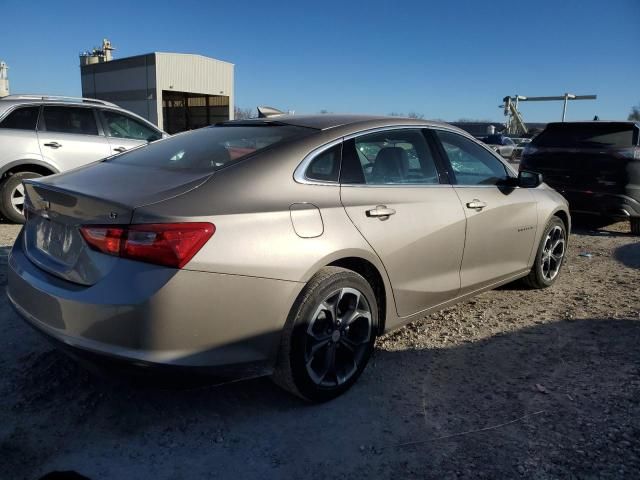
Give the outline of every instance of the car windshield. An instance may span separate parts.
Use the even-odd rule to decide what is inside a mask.
[[[200,129],[175,136],[111,158],[107,160],[114,163],[177,170],[193,170],[216,171],[249,155],[280,143],[309,135],[314,131],[308,128],[285,125],[264,124],[255,126],[239,125],[224,125]]]
[[[551,125],[533,140],[533,144],[538,147],[591,147],[620,147],[627,148],[633,146],[635,141],[634,136],[634,126],[631,124],[608,124],[604,123],[600,124],[595,123],[593,124],[577,124]]]

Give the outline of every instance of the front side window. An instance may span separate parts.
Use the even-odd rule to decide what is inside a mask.
[[[32,106],[30,107],[25,107],[19,108],[10,113],[0,124],[0,128],[27,130],[35,130],[37,123],[40,106]]]
[[[126,115],[120,114],[116,112],[104,110],[103,114],[107,129],[107,133],[110,137],[128,139],[141,140],[151,142],[161,138],[161,134],[140,122]]]
[[[153,143],[142,149],[135,149],[107,160],[114,163],[174,170],[192,170],[213,172],[250,155],[276,145],[312,134],[315,130],[307,128],[285,125],[268,125],[259,126],[235,125],[208,127],[181,134]]]
[[[43,118],[46,131],[53,132],[73,134],[94,135],[98,135],[98,129],[93,109],[89,108],[58,106],[45,106],[43,112]]]
[[[495,185],[500,182],[506,180],[508,176],[507,171],[502,163],[482,146],[458,134],[442,131],[435,131],[440,140],[449,161],[456,180],[456,183],[460,185]]]
[[[343,173],[340,178],[342,183],[377,185],[430,184],[439,184],[439,178],[433,153],[422,131],[418,129],[399,129],[359,136],[346,142],[343,148]]]

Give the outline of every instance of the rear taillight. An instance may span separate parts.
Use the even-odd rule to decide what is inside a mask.
[[[107,226],[103,225],[89,225],[80,228],[82,236],[91,248],[107,254],[140,261],[177,268],[181,268],[189,262],[193,257],[212,236],[215,231],[215,226],[210,223],[173,223],[169,224],[147,224]]]

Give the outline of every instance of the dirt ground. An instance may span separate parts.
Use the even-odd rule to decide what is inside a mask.
[[[373,360],[355,387],[343,397],[324,405],[307,405],[274,387],[267,379],[189,390],[171,390],[91,375],[55,349],[22,322],[9,307],[4,294],[0,298],[0,479],[34,479],[53,470],[75,470],[92,479],[324,478],[640,478],[640,238],[629,235],[627,224],[618,224],[596,232],[580,231],[572,234],[568,263],[557,285],[545,291],[528,291],[512,286],[492,291],[380,338]],[[6,254],[18,228],[0,224],[1,282],[6,284]]]

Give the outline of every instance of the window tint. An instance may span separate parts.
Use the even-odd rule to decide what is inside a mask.
[[[436,131],[437,134],[447,155],[456,178],[456,183],[463,185],[495,185],[500,181],[506,179],[508,175],[506,169],[502,163],[483,147],[468,139],[460,135],[448,132],[440,131]]]
[[[231,163],[268,147],[290,140],[307,136],[315,130],[301,127],[278,125],[246,126],[234,126],[230,125],[204,128],[181,134],[153,143],[142,149],[136,149],[108,160],[115,163],[175,170],[191,170],[216,171]]]
[[[37,122],[39,110],[40,106],[35,106],[31,107],[27,107],[19,108],[10,113],[0,124],[0,128],[16,129],[31,130],[35,130]]]
[[[43,113],[44,124],[47,132],[54,132],[91,135],[98,135],[98,131],[93,109],[61,106],[45,106]]]
[[[111,111],[104,110],[103,115],[106,123],[107,133],[110,137],[149,141],[149,142],[157,140],[161,138],[161,134],[140,122],[128,116]]]
[[[568,123],[561,125],[550,125],[533,140],[532,144],[539,147],[568,147],[572,148],[585,147],[592,147],[596,148],[607,147],[630,147],[635,145],[634,134],[634,126],[630,124],[602,123],[595,122],[586,124],[572,124]]]
[[[340,163],[340,156],[342,145],[339,144],[323,152],[314,158],[308,167],[305,173],[305,177],[309,179],[328,182],[337,182],[339,173]]]
[[[421,130],[414,129],[394,130],[361,136],[351,141],[346,142],[343,149],[343,173],[341,183],[364,183],[373,185],[394,184],[439,184],[439,178],[438,173],[432,152]]]

